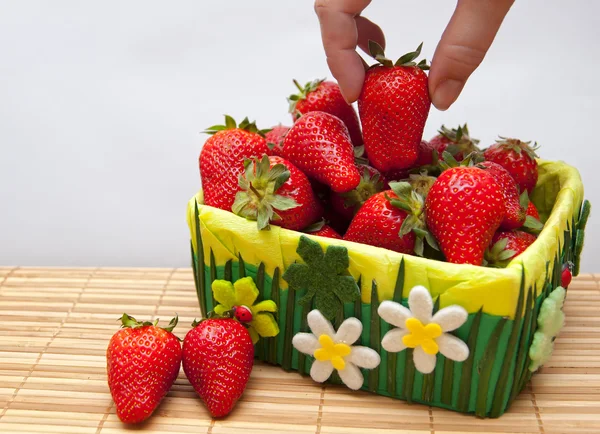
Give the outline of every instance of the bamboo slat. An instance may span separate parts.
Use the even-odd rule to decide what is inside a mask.
[[[182,338],[199,312],[192,274],[190,269],[52,268],[0,267],[0,433],[120,433],[129,431],[117,418],[106,382],[105,353],[107,342],[118,327],[117,320],[124,311],[136,317],[169,320],[176,312],[181,320],[175,332]],[[257,363],[245,394],[232,414],[224,420],[212,420],[182,373],[153,417],[141,427],[143,432],[160,433],[255,434],[318,433],[322,434],[445,433],[600,433],[600,274],[587,274],[575,279],[570,288],[565,307],[567,323],[557,341],[552,359],[532,380],[507,413],[498,419],[485,419],[391,399],[362,392],[356,393],[339,386],[322,386],[296,373],[287,373],[279,368]]]

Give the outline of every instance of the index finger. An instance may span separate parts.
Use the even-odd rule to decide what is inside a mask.
[[[345,98],[349,103],[357,100],[361,90],[365,74],[362,60],[356,51],[358,36],[355,17],[370,4],[371,0],[315,0],[315,11],[319,19],[323,44],[329,68],[336,79]]]

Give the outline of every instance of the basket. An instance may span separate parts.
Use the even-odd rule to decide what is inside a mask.
[[[216,304],[211,288],[212,280],[221,279],[233,282],[248,275],[253,278],[259,291],[258,300],[272,300],[278,307],[275,317],[280,330],[278,336],[259,339],[255,349],[256,358],[308,376],[314,359],[296,350],[291,341],[297,333],[308,332],[307,315],[314,308],[315,298],[309,303],[299,303],[306,294],[306,288],[290,288],[283,275],[292,264],[305,262],[298,250],[300,244],[318,246],[325,252],[332,246],[347,255],[347,268],[343,274],[352,276],[360,291],[360,297],[352,302],[345,302],[331,321],[336,329],[346,318],[355,317],[363,324],[359,344],[370,348],[380,354],[380,364],[374,369],[362,371],[364,377],[363,390],[411,402],[425,404],[484,417],[498,417],[507,410],[540,365],[532,360],[532,343],[549,357],[557,330],[547,333],[541,326],[548,316],[543,302],[561,285],[562,264],[568,261],[575,263],[574,276],[578,273],[585,226],[591,205],[583,199],[583,186],[578,170],[562,162],[539,161],[539,181],[531,197],[545,226],[535,243],[503,269],[451,264],[393,252],[385,249],[344,241],[309,235],[276,227],[268,231],[258,231],[255,224],[226,211],[203,205],[201,192],[188,202],[187,217],[191,238],[192,263],[201,313],[204,317]],[[407,306],[410,290],[418,285],[427,288],[434,302],[434,311],[455,305],[462,306],[468,313],[467,321],[451,333],[468,345],[469,354],[465,361],[456,361],[437,353],[434,372],[425,375],[415,368],[412,348],[395,353],[384,351],[381,340],[393,326],[380,317],[378,308],[383,301],[392,300]],[[335,371],[327,382],[342,383]],[[563,301],[556,301],[559,312]]]

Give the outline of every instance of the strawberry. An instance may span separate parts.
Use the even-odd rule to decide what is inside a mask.
[[[358,164],[357,167],[361,175],[361,179],[359,185],[354,189],[345,193],[332,193],[330,201],[333,208],[338,214],[342,215],[349,221],[353,218],[355,214],[369,197],[384,190],[387,183],[381,174],[375,169],[365,164]]]
[[[428,80],[424,70],[428,68],[424,60],[418,64],[413,61],[419,56],[422,44],[414,52],[404,55],[394,64],[384,56],[383,49],[373,41],[369,41],[369,48],[372,56],[381,63],[368,69],[358,103],[360,117],[363,127],[363,137],[366,152],[372,165],[382,172],[412,167],[417,159],[419,146],[431,104],[428,91]]]
[[[505,230],[509,230],[519,228],[525,223],[526,215],[526,207],[521,207],[520,197],[518,187],[515,181],[511,176],[509,172],[500,165],[490,161],[484,161],[477,166],[487,171],[495,180],[501,189],[504,197],[505,211],[505,215],[500,227]]]
[[[439,243],[442,251],[449,262],[481,265],[484,258],[484,253],[505,215],[505,209],[502,191],[492,176],[486,171],[476,167],[468,167],[460,166],[447,169],[439,176],[428,193],[425,204],[427,226]]]
[[[264,155],[260,161],[258,159],[246,160],[245,165],[245,173],[241,174],[239,180],[239,185],[242,190],[237,193],[232,209],[235,214],[248,219],[257,221],[258,230],[268,229],[270,223],[292,230],[299,230],[313,223],[321,217],[323,212],[321,204],[313,192],[308,177],[291,163],[280,157]]]
[[[392,189],[372,195],[357,212],[343,239],[388,249],[401,253],[411,254],[416,253],[422,257],[424,248],[423,237],[427,240],[430,245],[437,249],[437,245],[433,238],[426,230],[422,213],[424,199],[414,192],[409,184],[405,182],[391,183]]]
[[[526,215],[535,218],[536,220],[540,220],[540,218],[539,213],[534,203],[530,201],[529,200],[527,209],[526,211]]]
[[[302,115],[312,111],[320,111],[325,112],[337,117],[346,125],[352,142],[354,146],[361,146],[363,142],[358,116],[354,108],[346,102],[337,83],[331,82],[323,79],[310,82],[303,87],[295,80],[292,80],[300,92],[287,98],[290,105],[289,110],[294,121]]]
[[[338,214],[332,207],[330,203],[326,203],[324,212],[323,217],[327,224],[329,226],[339,234],[345,234],[350,224],[350,220],[345,216]]]
[[[306,228],[305,228],[303,232],[318,236],[329,238],[338,239],[342,239],[342,236],[337,232],[330,226],[326,224],[324,220],[318,222]]]
[[[486,251],[485,258],[489,265],[497,267],[505,267],[510,261],[518,256],[526,250],[536,239],[534,235],[518,230],[513,230],[509,231],[499,231],[495,233],[492,239],[490,248]]]
[[[215,318],[203,320],[193,324],[193,329],[188,332],[183,342],[183,368],[186,376],[207,407],[212,417],[222,417],[230,413],[245,390],[253,366],[254,348],[249,332],[241,323],[234,319]]]
[[[572,280],[572,270],[574,266],[575,265],[571,262],[566,262],[563,266],[563,268],[561,276],[561,286],[566,289],[567,289],[570,284]]]
[[[530,195],[538,180],[537,156],[536,151],[538,147],[537,144],[530,146],[530,142],[523,142],[517,139],[499,137],[501,138],[483,152],[486,160],[494,162],[501,165],[508,171],[518,184],[520,192],[527,190]]]
[[[283,140],[288,131],[289,131],[290,127],[279,124],[279,125],[273,127],[270,131],[265,134],[265,138],[270,149],[269,155],[282,156],[282,150]]]
[[[138,423],[144,421],[152,414],[173,384],[179,373],[182,357],[182,350],[179,340],[172,332],[177,323],[177,316],[172,320],[168,327],[162,328],[157,326],[158,321],[154,322],[140,322],[124,313],[121,319],[123,328],[113,335],[106,351],[108,384],[120,420],[125,423]]]
[[[225,125],[216,125],[209,128],[204,132],[212,135],[205,143],[201,151],[199,159],[199,165],[205,204],[211,206],[225,210],[230,211],[235,199],[236,192],[240,189],[238,185],[238,177],[244,170],[244,159],[261,156],[270,151],[263,135],[264,131],[258,130],[255,124],[249,122],[247,118],[237,125],[234,119],[229,116],[225,116],[226,121]]]
[[[441,127],[437,135],[430,140],[430,146],[437,151],[438,155],[442,155],[447,150],[456,160],[461,161],[468,155],[479,150],[476,145],[479,143],[479,140],[470,138],[467,123],[455,129],[449,129],[443,125]]]
[[[357,187],[361,179],[361,175],[355,165],[353,147],[346,127],[340,119],[330,114],[323,112],[313,111],[301,116],[290,130],[284,139],[283,152],[284,158],[293,163],[309,177],[330,187],[334,192],[341,193],[349,191]]]

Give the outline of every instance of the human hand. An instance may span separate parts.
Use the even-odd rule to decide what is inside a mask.
[[[431,65],[429,76],[429,92],[433,105],[440,110],[447,110],[458,97],[469,77],[482,61],[494,38],[504,18],[515,0],[458,0],[455,11],[436,49]],[[365,76],[363,61],[356,51],[357,46],[368,53],[368,41],[373,40],[385,48],[385,39],[382,31],[376,24],[359,15],[371,2],[371,0],[315,0],[315,11],[320,22],[322,38],[328,64],[332,74],[336,79],[346,100],[351,103],[358,99]]]

